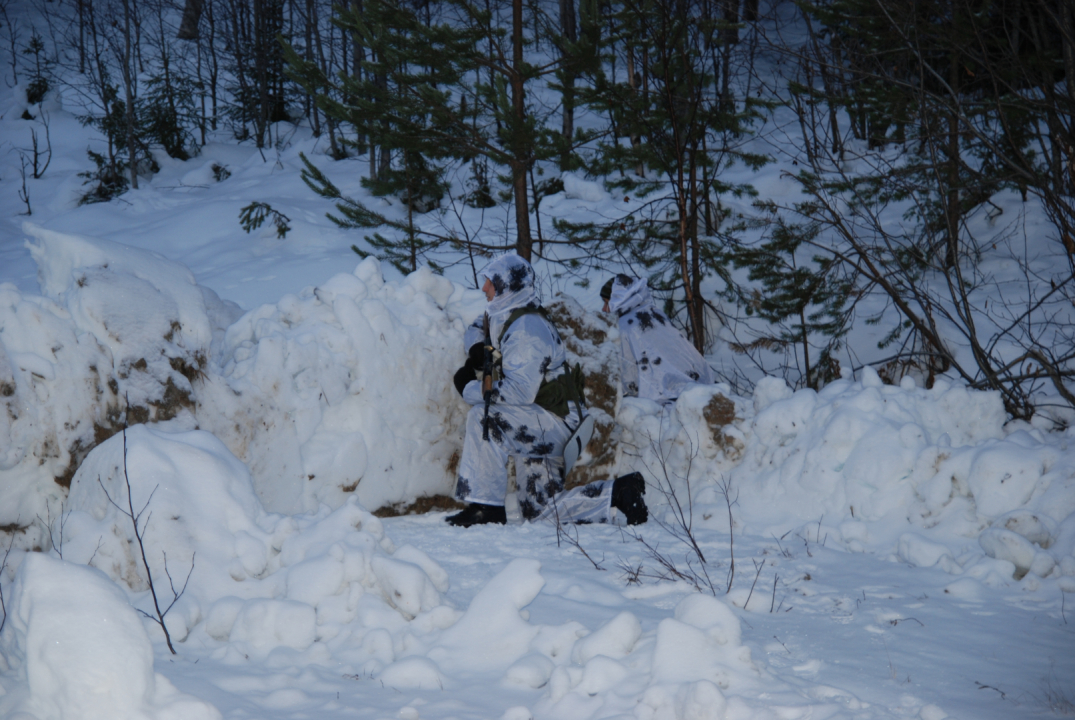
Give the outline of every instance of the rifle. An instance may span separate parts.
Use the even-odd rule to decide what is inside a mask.
[[[489,441],[489,412],[492,396],[492,388],[494,360],[488,312],[483,318],[484,344],[484,359],[482,383],[482,388],[484,401],[483,440]]]

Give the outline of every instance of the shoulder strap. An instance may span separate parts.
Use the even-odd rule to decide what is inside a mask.
[[[525,315],[530,314],[540,314],[544,319],[548,320],[547,312],[543,307],[537,306],[527,306],[517,308],[510,313],[507,320],[503,326],[497,339],[498,347],[502,342],[503,338],[509,328],[516,320]]]
[[[574,402],[581,418],[585,416],[583,391],[584,377],[581,368],[577,363],[573,371],[565,359],[561,373],[552,381],[543,381],[536,400],[538,404],[563,418],[569,413],[568,402]],[[546,310],[540,306],[524,306],[511,311],[496,342],[500,345],[509,327],[519,318],[528,314],[539,314],[552,325]],[[553,331],[557,332],[553,324]]]

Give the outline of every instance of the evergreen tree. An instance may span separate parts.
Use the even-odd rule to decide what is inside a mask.
[[[774,350],[784,347],[797,348],[802,359],[800,374],[806,386],[817,389],[838,376],[839,365],[833,356],[850,327],[850,315],[854,305],[851,301],[856,279],[850,268],[833,255],[812,251],[811,247],[822,228],[819,223],[789,224],[775,212],[775,207],[767,207],[772,212],[770,230],[764,241],[751,245],[735,243],[728,246],[725,256],[737,266],[748,269],[748,279],[756,285],[735,287],[746,313],[767,320],[773,332],[756,339],[752,345]]]
[[[390,228],[406,238],[402,243],[377,232],[364,237],[366,241],[375,251],[370,253],[355,245],[351,246],[353,251],[362,257],[373,255],[387,261],[405,275],[418,269],[420,259],[424,259],[433,270],[440,270],[437,264],[425,254],[444,243],[458,243],[458,237],[444,236],[419,229],[414,222],[413,211],[409,211],[406,222],[400,222],[370,209],[362,203],[343,195],[334,183],[304,155],[300,155],[303,162],[302,179],[315,192],[323,197],[334,201],[338,214],[327,213],[328,219],[340,227],[358,229]]]
[[[561,63],[538,67],[527,62],[524,50],[534,39],[525,37],[522,0],[513,0],[508,28],[501,28],[499,16],[473,0],[449,0],[424,6],[425,16],[408,4],[394,0],[370,0],[359,11],[356,7],[338,8],[337,26],[361,39],[365,52],[361,75],[347,74],[332,79],[292,49],[286,50],[291,75],[309,91],[316,94],[318,106],[330,116],[348,124],[391,159],[391,163],[376,165],[364,184],[376,194],[400,196],[411,211],[420,212],[435,205],[444,191],[443,170],[449,164],[472,161],[505,169],[515,207],[516,251],[525,258],[532,257],[528,177],[536,162],[554,157],[563,147],[558,135],[547,128],[545,116],[538,114],[527,93],[538,79],[552,77]]]
[[[684,299],[692,342],[702,352],[707,342],[702,281],[715,274],[722,274],[720,226],[726,216],[717,198],[723,194],[750,194],[752,188],[721,181],[721,172],[737,161],[757,168],[768,159],[743,150],[741,141],[763,105],[749,96],[737,102],[723,93],[721,58],[732,56],[718,52],[732,35],[712,4],[703,0],[629,0],[608,4],[607,33],[602,40],[602,69],[589,75],[590,87],[579,91],[579,101],[610,120],[610,128],[586,167],[592,175],[607,177],[609,185],[644,201],[640,210],[605,226],[557,222],[557,227],[572,238],[594,237],[610,245],[613,253],[627,257],[646,268],[657,288]]]

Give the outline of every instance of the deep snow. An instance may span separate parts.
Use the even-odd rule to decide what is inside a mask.
[[[961,718],[1057,717],[1075,713],[1075,607],[1075,436],[1050,425],[1007,422],[999,397],[943,379],[931,388],[886,385],[869,368],[813,393],[762,377],[749,397],[724,384],[694,388],[669,407],[612,393],[602,411],[615,451],[587,459],[590,473],[644,472],[653,520],[638,528],[511,523],[463,530],[445,525],[443,512],[381,519],[369,510],[450,489],[465,409],[449,380],[462,358],[462,331],[484,305],[466,258],[439,277],[425,269],[405,277],[348,249],[358,238],[324,219],[328,207],[298,180],[299,150],[319,159],[347,193],[359,193],[360,160],[330,164],[317,141],[300,132],[271,154],[217,141],[185,164],[161,156],[162,172],[110,204],[76,207],[87,146],[99,142],[58,95],[47,100],[55,158],[42,180],[28,180],[33,216],[17,197],[18,153],[29,133],[18,88],[2,91],[0,226],[0,523],[7,562],[0,579],[7,616],[0,639],[0,718],[436,718],[575,719]],[[596,281],[583,290],[539,264],[544,299],[559,301],[571,353],[616,388],[618,334],[600,308]],[[564,193],[544,199],[542,211],[572,219],[622,206],[623,201],[591,181],[567,174]],[[127,508],[139,516],[156,589],[165,606],[186,585],[165,620],[178,654],[169,654],[159,627],[133,609],[154,612]],[[284,240],[267,228],[248,235],[238,226],[238,209],[255,199],[285,209],[294,227]],[[775,167],[750,178],[764,195],[789,192]],[[678,502],[707,563],[690,554],[674,512]],[[127,402],[148,422],[114,435]],[[718,366],[735,358],[719,345],[709,359]],[[228,165],[231,177],[213,181],[212,164]]]

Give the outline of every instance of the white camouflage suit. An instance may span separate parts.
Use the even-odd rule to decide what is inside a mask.
[[[517,497],[523,517],[528,520],[550,518],[566,522],[606,522],[623,516],[610,506],[613,481],[599,481],[564,493],[563,452],[567,439],[580,420],[579,409],[571,402],[569,415],[563,419],[533,402],[544,378],[552,379],[563,371],[566,355],[563,343],[556,329],[541,313],[526,313],[516,319],[500,337],[505,324],[514,309],[525,307],[541,307],[534,286],[535,273],[528,262],[512,253],[492,261],[478,276],[490,280],[496,292],[488,308],[491,341],[502,355],[501,377],[493,386],[488,416],[488,440],[482,438],[485,407],[480,380],[470,381],[463,389],[463,399],[472,406],[467,416],[465,437],[455,495],[462,502],[504,506],[507,489],[507,462],[510,455],[516,458]],[[464,334],[464,351],[484,339],[482,316]]]
[[[711,368],[690,342],[654,307],[649,289],[645,280],[621,274],[616,276],[612,284],[609,309],[617,314],[621,338],[622,363],[621,376],[624,395],[632,395],[665,403],[674,401],[690,383],[712,384],[714,380]]]

